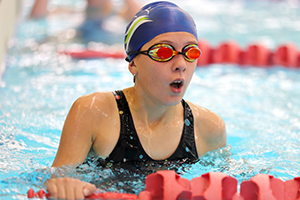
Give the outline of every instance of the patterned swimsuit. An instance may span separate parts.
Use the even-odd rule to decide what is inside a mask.
[[[150,158],[143,148],[137,134],[132,117],[127,101],[123,92],[121,91],[115,91],[113,93],[116,99],[119,111],[121,128],[119,138],[117,143],[113,150],[106,160],[118,162],[135,161],[157,161]],[[182,105],[184,109],[184,124],[183,131],[180,142],[175,152],[168,158],[163,160],[178,160],[186,158],[198,158],[195,142],[194,133],[194,121],[192,112],[188,104],[182,99]]]

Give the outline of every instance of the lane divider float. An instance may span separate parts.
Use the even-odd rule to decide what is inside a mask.
[[[122,199],[126,200],[129,199],[133,200],[137,199],[142,200],[296,200],[300,199],[300,177],[297,177],[291,180],[284,181],[267,174],[258,174],[250,179],[243,181],[240,185],[240,190],[238,193],[238,180],[221,172],[212,172],[204,174],[199,177],[195,177],[191,181],[187,179],[183,178],[172,170],[164,170],[148,175],[146,178],[145,183],[145,190],[138,194],[140,195],[120,193],[113,193],[109,192],[105,193],[95,193],[85,198],[86,199]],[[28,198],[49,198],[51,195],[41,190],[35,194],[31,188],[28,192]]]
[[[272,51],[262,44],[249,44],[245,50],[241,49],[236,41],[229,41],[218,44],[220,45],[216,48],[214,48],[205,40],[199,40],[198,44],[203,53],[200,59],[198,59],[198,66],[203,66],[216,63],[226,63],[233,64],[246,65],[266,67],[276,65],[287,67],[296,68],[300,68],[300,53],[295,45],[291,43],[286,44],[278,46],[274,51]]]
[[[298,50],[296,45],[292,43],[284,44],[279,46],[273,51],[269,49],[264,45],[259,43],[257,44],[252,44],[248,45],[246,49],[243,50],[236,41],[228,41],[220,43],[216,48],[212,47],[208,41],[203,39],[198,40],[198,44],[201,49],[203,53],[197,64],[199,66],[207,66],[207,65],[220,63],[229,64],[248,65],[252,66],[267,67],[276,65],[281,66],[292,68],[300,68],[300,53]],[[118,50],[106,48],[105,50],[92,50],[88,49],[72,51],[72,50],[59,51],[59,53],[65,54],[70,56],[75,59],[86,59],[109,58],[124,59],[126,56],[125,51],[120,49]]]

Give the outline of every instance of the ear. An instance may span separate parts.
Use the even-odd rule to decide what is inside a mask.
[[[138,69],[133,60],[129,63],[128,67],[129,71],[133,74],[131,75],[136,75],[138,73]]]

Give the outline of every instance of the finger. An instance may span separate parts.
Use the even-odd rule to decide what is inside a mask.
[[[84,196],[88,196],[93,194],[96,189],[96,186],[93,184],[89,184],[91,183],[84,182],[84,184],[85,184],[83,188],[83,192]]]
[[[66,199],[65,183],[65,179],[63,178],[58,178],[60,179],[56,179],[57,193],[57,199]]]
[[[65,178],[64,181],[64,185],[66,193],[66,198],[69,199],[83,199],[84,197],[84,196],[82,192],[83,185],[81,181],[78,179],[69,178]]]
[[[57,199],[57,192],[58,192],[56,184],[56,180],[54,179],[50,179],[48,182],[47,186],[47,190],[49,193],[51,197],[52,198]]]
[[[83,188],[82,189],[82,185],[81,183],[81,187],[76,188],[75,192],[74,190],[75,199],[84,199]]]
[[[69,181],[65,186],[65,192],[66,194],[65,199],[70,200],[77,199],[79,198],[75,198],[75,194],[74,194],[76,190],[76,188],[74,188],[75,186],[71,184],[70,183]]]
[[[73,179],[73,185],[74,183],[73,187],[74,189],[73,191],[74,199],[84,199],[83,188],[84,185],[83,182],[77,179]]]

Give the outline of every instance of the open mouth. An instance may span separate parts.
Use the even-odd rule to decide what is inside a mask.
[[[177,80],[173,82],[169,85],[172,87],[177,89],[183,86],[183,81]]]

